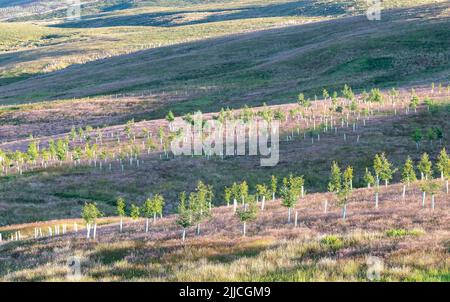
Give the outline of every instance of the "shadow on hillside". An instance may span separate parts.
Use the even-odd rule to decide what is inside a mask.
[[[214,22],[271,17],[285,17],[294,16],[317,17],[342,15],[346,13],[348,5],[340,3],[324,3],[318,0],[299,0],[299,1],[261,6],[248,6],[229,9],[193,10],[182,10],[169,12],[146,13],[133,15],[107,16],[100,14],[85,16],[79,21],[54,25],[54,27],[71,28],[92,28],[122,26],[148,26],[173,27]],[[206,15],[196,19],[194,14],[199,14]],[[185,20],[187,14],[193,14],[194,20],[191,20],[189,15]]]

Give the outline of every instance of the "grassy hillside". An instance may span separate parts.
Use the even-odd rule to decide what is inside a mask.
[[[428,200],[424,209],[420,205],[420,193],[415,187],[410,189],[406,200],[401,200],[399,185],[382,189],[380,208],[374,209],[373,191],[365,189],[356,191],[348,208],[348,218],[342,222],[340,207],[333,202],[333,196],[326,194],[312,194],[301,200],[296,208],[299,214],[298,227],[287,223],[287,210],[277,202],[268,201],[265,210],[260,212],[256,221],[249,223],[247,237],[241,237],[242,226],[233,213],[232,208],[223,207],[215,209],[211,218],[202,223],[200,235],[194,235],[194,228],[189,228],[187,241],[181,242],[181,229],[176,226],[174,215],[158,220],[156,224],[152,224],[149,233],[145,233],[145,220],[126,221],[123,233],[118,232],[117,218],[101,220],[97,240],[85,240],[85,230],[73,231],[73,221],[50,221],[43,224],[33,224],[0,228],[0,233],[9,234],[21,229],[23,235],[32,239],[1,244],[0,281],[47,281],[66,280],[68,273],[67,260],[71,257],[79,257],[81,269],[80,281],[296,281],[369,281],[367,274],[373,264],[369,257],[376,257],[382,261],[380,281],[450,281],[450,249],[448,221],[450,213],[449,197],[441,194],[437,197],[436,209],[432,211]],[[43,228],[45,235],[47,226],[53,226],[67,224],[69,233],[51,238],[33,239],[33,227]],[[324,200],[330,200],[328,211],[324,213]]]
[[[354,132],[350,125],[335,132],[322,133],[319,142],[316,137],[312,141],[305,122],[298,122],[294,119],[282,124],[282,133],[280,145],[280,162],[274,167],[261,167],[259,157],[249,156],[207,158],[203,157],[177,157],[166,160],[160,148],[148,155],[145,148],[139,152],[140,166],[136,167],[136,161],[130,164],[125,156],[123,172],[118,161],[114,159],[104,163],[102,169],[85,159],[83,165],[74,167],[72,163],[52,165],[45,169],[39,166],[32,171],[27,171],[20,175],[12,173],[0,179],[0,192],[2,196],[0,203],[0,225],[33,221],[40,221],[65,217],[77,217],[81,205],[86,201],[97,202],[102,211],[108,214],[114,214],[117,196],[125,196],[128,203],[141,202],[150,194],[161,193],[168,199],[165,210],[168,214],[175,211],[177,197],[180,192],[186,190],[193,190],[198,180],[202,180],[214,186],[217,204],[223,203],[223,189],[234,182],[246,179],[252,192],[257,183],[268,183],[271,175],[275,175],[280,179],[292,173],[305,176],[306,187],[309,192],[322,192],[327,190],[330,166],[334,159],[344,165],[352,165],[355,171],[355,186],[364,186],[363,176],[366,167],[371,167],[375,154],[385,152],[397,167],[402,166],[408,154],[417,162],[424,151],[429,153],[433,161],[443,147],[450,149],[448,138],[450,126],[448,98],[443,98],[437,110],[429,111],[424,107],[416,114],[405,115],[404,109],[399,108],[397,117],[388,103],[380,106],[380,112],[375,114],[364,126],[362,120],[358,121],[358,130]],[[129,141],[124,134],[124,126],[114,126],[103,129],[104,142],[100,145],[99,154],[105,150],[116,155],[131,154],[131,146],[141,147],[145,140],[142,130],[146,129],[155,135],[155,141],[160,126],[167,127],[167,121],[154,120],[135,124],[136,142]],[[0,145],[3,150],[27,150],[29,140],[18,140]],[[425,135],[432,126],[442,129],[444,138],[442,143],[429,141]],[[421,149],[417,150],[411,136],[416,128],[422,129],[425,137]],[[111,133],[123,135],[119,145],[115,137],[111,138]],[[45,147],[49,138],[40,137],[41,146]],[[295,138],[286,142],[286,135],[291,135],[291,128]],[[95,143],[96,134],[89,134],[90,142]],[[401,173],[397,172],[393,181],[400,181]],[[406,101],[403,106],[409,105],[409,97],[402,96]],[[75,141],[74,145],[85,146],[85,140],[80,143]],[[289,107],[283,106],[287,113],[296,105]],[[111,162],[111,171],[107,166]],[[302,131],[297,133],[297,126]],[[60,136],[51,137],[56,140]]]
[[[423,8],[386,13],[380,22],[370,22],[364,17],[356,17],[226,37],[149,50],[70,67],[66,69],[2,86],[0,90],[0,98],[3,103],[34,102],[47,99],[80,97],[106,94],[162,92],[173,95],[180,91],[199,92],[176,105],[171,105],[172,109],[181,113],[197,109],[216,110],[225,105],[240,106],[244,103],[253,104],[291,102],[299,91],[319,94],[322,87],[336,88],[348,83],[357,88],[367,88],[373,86],[391,86],[430,81],[434,79],[446,80],[446,72],[449,68],[447,59],[449,50],[448,37],[450,23],[445,13],[447,5],[432,5],[426,13]],[[34,87],[39,87],[38,93]]]

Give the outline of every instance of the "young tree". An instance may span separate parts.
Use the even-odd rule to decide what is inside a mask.
[[[423,194],[422,201],[422,207],[425,207],[425,204],[426,194],[429,194],[431,197],[431,206],[433,211],[435,207],[435,196],[437,193],[440,187],[438,183],[437,183],[431,179],[429,180],[423,181],[420,186],[421,189]]]
[[[412,135],[412,138],[416,145],[417,150],[419,150],[420,146],[420,142],[422,141],[423,135],[421,129],[418,128],[417,127]]]
[[[415,112],[417,112],[417,108],[420,102],[420,100],[416,94],[413,94],[413,95],[410,101],[410,108],[414,109]]]
[[[127,216],[126,215],[126,205],[125,200],[121,197],[119,197],[117,201],[117,213],[120,218],[120,232],[122,232],[123,226],[123,217]]]
[[[420,161],[418,165],[418,169],[421,173],[421,179],[424,180],[431,178],[432,174],[432,164],[427,153],[424,153],[422,156]]]
[[[244,204],[245,204],[246,199],[248,196],[248,186],[246,181],[244,180],[240,185],[240,197],[243,205]]]
[[[266,185],[264,184],[258,184],[256,185],[257,197],[258,199],[261,198],[261,210],[264,210],[265,202],[268,191],[268,189]]]
[[[156,223],[156,216],[159,215],[161,219],[162,218],[165,201],[163,196],[159,194],[156,194],[153,198],[153,211],[154,209],[153,215],[154,223]]]
[[[132,204],[131,207],[130,215],[133,220],[138,220],[140,216],[141,212],[140,214],[140,207],[135,205],[136,204]]]
[[[201,234],[200,233],[200,225],[203,220],[210,216],[211,213],[209,204],[209,198],[212,192],[210,192],[211,188],[206,185],[201,181],[199,181],[197,187],[196,192],[190,194],[189,199],[189,205],[192,211],[193,218],[197,225],[197,235]]]
[[[347,208],[348,200],[353,190],[352,185],[353,174],[353,170],[351,167],[347,167],[343,175],[343,184],[342,184],[340,192],[338,194],[338,199],[339,203],[343,208],[343,218],[344,222],[346,220],[347,212]]]
[[[98,209],[95,203],[88,203],[86,202],[82,210],[82,217],[85,221],[86,222],[87,234],[87,239],[91,238],[90,237],[90,232],[92,223],[93,225],[93,238],[95,241],[96,237],[96,231],[97,227],[96,220],[102,216],[102,214]]]
[[[331,168],[331,172],[330,181],[328,185],[328,188],[329,192],[335,193],[337,194],[341,189],[342,184],[341,177],[342,179],[341,171],[337,163],[335,162],[334,161]]]
[[[247,222],[255,220],[257,217],[258,211],[257,206],[255,201],[252,197],[247,204],[242,205],[242,209],[238,209],[236,213],[236,214],[240,220],[243,224],[243,235],[245,238],[246,234],[246,228]]]
[[[382,168],[380,174],[380,178],[385,182],[385,186],[387,187],[390,180],[392,180],[394,174],[396,170],[392,168],[392,165],[386,157],[384,153],[381,156],[382,164]]]
[[[379,186],[380,176],[383,170],[383,156],[376,154],[374,160],[373,164],[373,168],[375,172],[376,178],[376,185]]]
[[[149,229],[149,218],[153,216],[155,214],[154,203],[152,199],[150,198],[148,198],[144,203],[142,211],[143,211],[143,214],[146,219],[146,227],[145,232],[148,233]]]
[[[185,241],[186,235],[186,229],[191,226],[192,226],[193,218],[192,211],[186,204],[186,195],[184,191],[180,196],[180,202],[178,206],[178,216],[176,222],[179,226],[181,226],[183,230],[182,235],[182,240]]]
[[[406,196],[406,188],[413,182],[417,180],[416,173],[414,167],[414,165],[412,159],[408,156],[402,171],[403,195],[402,193],[402,196],[404,200]]]
[[[344,172],[343,177],[345,182],[349,185],[351,190],[353,189],[353,169],[350,165]]]
[[[443,148],[438,156],[436,166],[441,176],[441,180],[444,181],[445,177],[445,176],[448,172],[448,170],[450,159],[445,148]]]
[[[227,205],[228,208],[230,205],[231,200],[232,196],[232,188],[226,187],[225,186],[224,193],[224,199]]]
[[[166,120],[167,120],[169,124],[169,128],[172,132],[173,127],[172,125],[175,119],[175,117],[172,111],[171,112],[170,110],[166,116]]]
[[[30,160],[34,161],[38,158],[39,154],[38,142],[37,144],[37,142],[33,140],[29,145],[28,147],[27,154],[30,159]]]
[[[303,191],[304,180],[302,176],[295,177],[291,174],[288,178],[283,178],[283,186],[281,190],[282,205],[288,208],[288,224],[291,220],[291,211],[298,201]]]
[[[368,168],[366,168],[366,171],[364,177],[364,181],[367,186],[367,188],[371,189],[371,186],[375,185],[375,179],[374,177]]]
[[[272,198],[273,202],[275,200],[275,196],[277,191],[278,180],[277,180],[276,176],[272,175],[271,178],[271,182],[270,186],[271,188]]]
[[[324,100],[328,100],[328,99],[330,96],[327,90],[324,88],[322,93]]]

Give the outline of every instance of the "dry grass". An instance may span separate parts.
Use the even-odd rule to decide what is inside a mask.
[[[450,198],[445,193],[438,196],[437,208],[432,212],[428,205],[423,210],[420,205],[420,194],[417,189],[410,191],[405,201],[400,200],[400,186],[392,186],[382,189],[380,209],[374,209],[372,190],[357,190],[349,207],[349,215],[346,222],[342,221],[339,208],[331,203],[329,213],[323,214],[322,200],[333,198],[326,194],[312,194],[301,200],[297,208],[300,214],[299,228],[286,223],[287,210],[279,205],[279,201],[267,203],[267,207],[249,227],[249,235],[244,238],[240,235],[241,226],[232,213],[232,208],[216,208],[212,219],[202,224],[202,236],[195,236],[190,229],[186,243],[180,241],[180,229],[176,227],[172,216],[158,220],[148,234],[144,233],[144,221],[126,223],[125,233],[118,233],[117,223],[100,226],[97,241],[86,241],[83,233],[43,239],[7,243],[1,246],[2,256],[0,275],[3,280],[15,281],[22,280],[65,280],[67,272],[66,261],[71,255],[82,258],[82,281],[123,281],[128,280],[175,281],[366,281],[367,257],[375,256],[385,261],[381,279],[385,281],[449,281]],[[405,230],[404,235],[392,237],[386,234],[393,230]]]

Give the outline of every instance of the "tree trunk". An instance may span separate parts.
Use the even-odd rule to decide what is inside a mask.
[[[345,204],[343,208],[343,218],[342,216],[344,222],[346,220],[347,208],[347,204]]]
[[[288,223],[292,222],[291,221],[291,208],[288,208]]]
[[[149,220],[150,219],[146,218],[146,228],[145,232],[148,233],[149,229]]]
[[[182,240],[184,243],[186,236],[186,230],[187,229],[183,228],[182,236]]]
[[[261,209],[263,212],[265,205],[265,196],[262,197]]]
[[[121,216],[120,223],[120,232],[122,232],[123,228],[123,219]]]
[[[325,200],[324,205],[324,213],[327,214],[328,202],[329,201]]]
[[[197,230],[196,231],[197,235],[200,235],[200,224],[201,223],[197,224]]]
[[[447,180],[446,183],[446,193],[449,194],[449,180]]]
[[[298,211],[295,211],[295,227],[297,227],[298,223]]]
[[[91,238],[90,237],[90,224],[88,224],[86,225],[87,231],[87,239]]]
[[[435,196],[433,193],[431,196],[432,208],[433,212],[435,208]]]
[[[237,201],[235,198],[233,201],[233,212],[236,213],[237,209]]]
[[[422,192],[422,207],[426,207],[425,206],[426,192]]]
[[[379,194],[377,191],[375,194],[375,208],[378,209],[379,199]]]
[[[93,230],[93,239],[95,240],[96,239],[97,229],[97,225],[95,222]]]
[[[243,235],[245,238],[246,234],[246,223],[244,220],[243,225]]]
[[[272,195],[272,200],[275,201],[275,192],[273,192]]]
[[[304,186],[302,186],[301,189],[301,196],[303,199],[304,195]]]
[[[403,191],[402,195],[403,201],[405,199],[406,195],[406,186],[404,183],[403,187]]]
[[[154,213],[153,219],[153,223],[156,224],[156,213]]]

